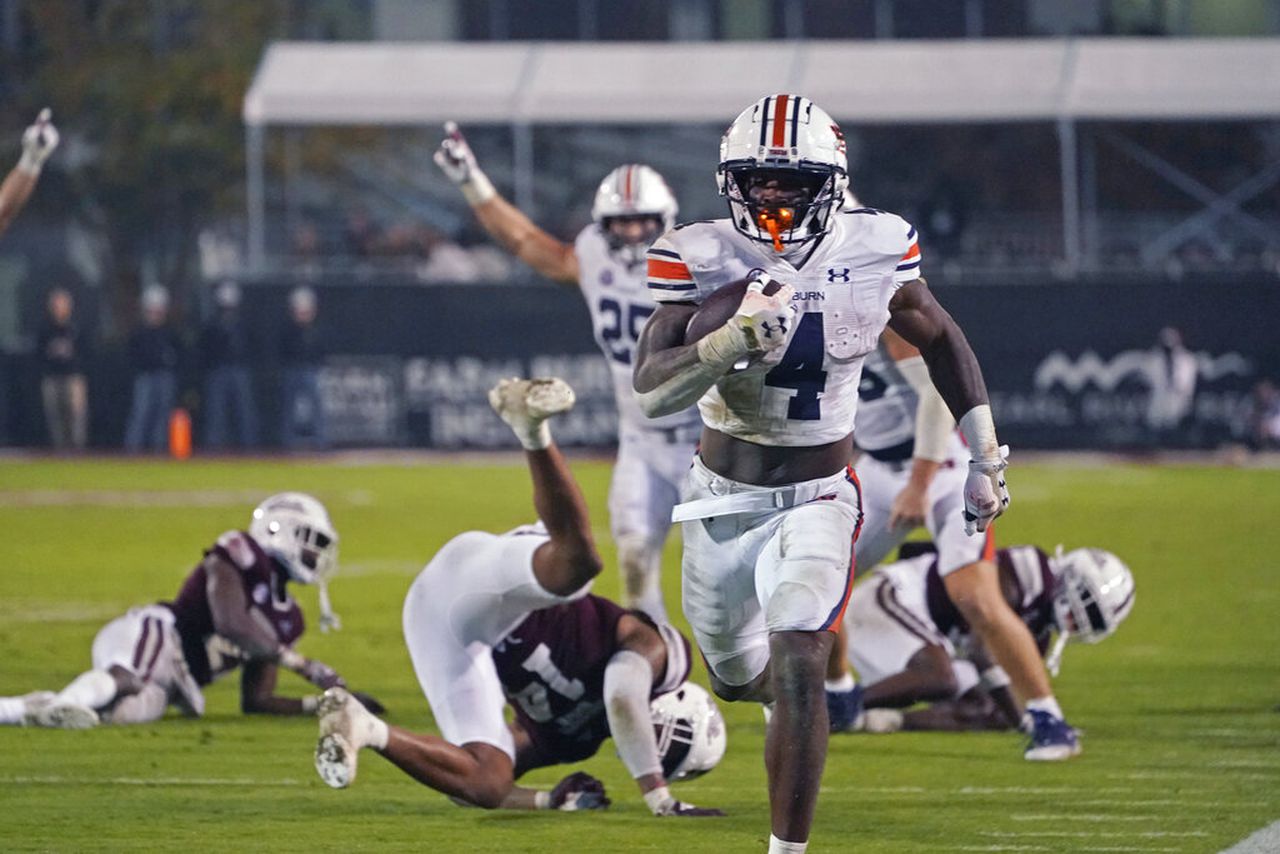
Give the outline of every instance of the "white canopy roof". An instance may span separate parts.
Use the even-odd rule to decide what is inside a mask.
[[[1047,120],[1056,118],[1145,119],[1247,118],[1280,116],[1280,39],[1162,39],[597,43],[275,43],[267,50],[244,102],[244,118],[249,125],[420,125],[453,118],[465,122],[611,123],[725,122],[762,94],[783,91],[803,92],[840,120],[874,123]]]

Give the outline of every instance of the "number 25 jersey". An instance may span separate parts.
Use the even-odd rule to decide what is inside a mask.
[[[864,207],[837,213],[828,232],[799,261],[799,269],[771,248],[739,234],[729,219],[695,222],[676,227],[657,240],[648,253],[648,287],[657,302],[701,302],[719,287],[746,277],[752,269],[763,269],[771,278],[794,287],[795,329],[786,349],[752,359],[746,368],[724,375],[697,403],[705,425],[742,440],[769,446],[813,446],[838,441],[852,432],[858,399],[858,386],[864,357],[875,348],[889,317],[889,301],[900,286],[919,277],[920,256],[915,229],[896,215]]]

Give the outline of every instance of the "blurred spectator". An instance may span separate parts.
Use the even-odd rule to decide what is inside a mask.
[[[281,354],[284,372],[283,379],[284,405],[283,412],[282,439],[285,446],[291,449],[325,447],[323,408],[319,386],[319,369],[323,354],[319,334],[315,323],[317,316],[317,300],[315,292],[311,288],[303,286],[293,290],[289,297],[289,321],[281,333]]]
[[[180,352],[179,338],[169,323],[169,292],[161,285],[151,285],[144,290],[141,299],[142,325],[133,332],[129,341],[129,359],[134,379],[131,405],[125,434],[125,449],[132,454],[145,450],[164,451],[167,445],[168,424],[176,396],[176,374]]]
[[[1252,393],[1250,408],[1250,443],[1257,450],[1271,450],[1280,449],[1280,390],[1270,379],[1264,379],[1255,386]]]
[[[204,414],[205,442],[210,449],[226,448],[230,442],[229,424],[234,419],[237,432],[235,444],[245,449],[258,445],[258,426],[249,368],[250,353],[248,333],[239,314],[241,295],[238,284],[229,280],[218,285],[214,293],[215,313],[202,329],[199,342],[199,354],[205,377]]]
[[[430,281],[469,282],[479,279],[480,269],[470,252],[450,240],[443,234],[435,230],[424,226],[418,230],[417,235],[420,250],[425,260],[417,266],[416,274],[420,280]]]
[[[344,238],[347,251],[351,256],[359,258],[367,258],[375,254],[378,248],[379,238],[375,227],[367,212],[361,208],[357,208],[348,213],[344,234]]]
[[[1166,327],[1160,331],[1156,348],[1151,351],[1147,374],[1151,389],[1147,412],[1147,424],[1160,444],[1171,445],[1185,444],[1185,438],[1178,432],[1191,411],[1195,397],[1198,369],[1197,358],[1184,346],[1181,332],[1173,327]]]
[[[292,240],[292,250],[295,257],[295,269],[303,275],[312,276],[318,275],[322,269],[321,242],[319,231],[313,223],[303,222],[294,232]]]
[[[49,295],[47,305],[48,317],[38,336],[37,349],[41,372],[41,388],[44,412],[52,446],[57,450],[81,450],[86,446],[88,413],[87,384],[83,370],[86,356],[84,336],[73,320],[74,301],[70,292],[62,288],[56,288]]]

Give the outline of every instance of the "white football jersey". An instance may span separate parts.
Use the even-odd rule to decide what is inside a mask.
[[[829,230],[796,267],[770,247],[741,235],[728,219],[694,222],[676,227],[655,242],[648,255],[648,286],[658,302],[701,302],[719,287],[746,277],[752,269],[762,269],[775,280],[793,286],[797,326],[785,353],[774,353],[722,378],[698,401],[703,420],[709,427],[743,440],[771,446],[814,446],[839,440],[852,432],[858,399],[858,387],[864,356],[874,350],[889,317],[888,303],[898,287],[919,277],[920,257],[915,229],[895,214],[862,207],[835,215]]]
[[[919,396],[898,370],[894,361],[881,345],[866,356],[858,389],[859,401],[855,420],[854,437],[859,448],[868,451],[880,451],[914,441],[916,408]]]
[[[657,307],[647,287],[644,264],[629,268],[612,253],[599,226],[594,224],[584,228],[575,239],[574,248],[578,260],[580,289],[590,312],[595,340],[610,365],[620,429],[631,427],[645,430],[696,427],[699,421],[697,410],[693,408],[656,419],[648,419],[640,409],[632,383],[632,365],[636,343],[645,323]]]

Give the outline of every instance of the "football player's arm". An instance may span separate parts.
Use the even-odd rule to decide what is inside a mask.
[[[294,698],[277,696],[275,692],[279,667],[269,660],[258,658],[247,661],[244,666],[241,681],[241,709],[244,714],[297,715],[314,713],[318,703],[316,697]]]
[[[959,326],[935,299],[922,277],[901,286],[889,303],[890,317],[889,326],[908,342],[918,348],[929,370],[931,380],[957,421],[971,452],[970,474],[965,486],[965,516],[969,533],[985,531],[990,522],[1003,513],[1009,501],[1003,475],[1008,448],[1002,449],[997,440],[985,383],[977,359]]]
[[[901,730],[908,731],[970,732],[975,731],[1008,730],[1009,726],[1001,713],[979,688],[974,688],[963,696],[954,700],[936,703],[919,709],[914,709],[903,713]]]
[[[611,803],[601,781],[584,772],[578,771],[565,776],[551,791],[536,789],[515,785],[498,806],[503,809],[536,810],[553,809],[567,811],[607,808]]]
[[[765,278],[760,278],[749,285],[737,310],[723,325],[691,343],[685,343],[685,331],[698,306],[691,303],[662,303],[646,324],[638,341],[633,383],[642,412],[652,418],[678,412],[692,405],[742,358],[784,346],[789,337],[768,334],[770,324],[780,324],[793,331],[791,299],[794,289],[786,284],[771,296],[764,295]]]
[[[671,795],[662,772],[650,706],[650,697],[656,685],[663,681],[667,666],[667,651],[663,639],[654,628],[633,615],[625,615],[619,621],[617,628],[617,649],[606,667],[603,685],[606,714],[618,754],[637,783],[647,806],[655,816],[709,816],[722,814],[719,810],[699,808],[679,801]]]
[[[521,211],[501,196],[478,165],[475,156],[456,124],[448,121],[445,126],[446,136],[433,158],[447,177],[457,185],[470,205],[478,220],[490,236],[516,257],[544,276],[559,283],[576,286],[579,278],[579,265],[573,246],[559,240],[535,224]]]
[[[924,523],[928,488],[937,472],[949,454],[949,441],[956,422],[929,377],[928,369],[918,350],[891,329],[886,329],[880,339],[899,372],[917,394],[912,464],[907,483],[893,500],[889,521],[890,528],[901,526],[914,528]]]
[[[981,679],[979,689],[986,694],[994,705],[997,714],[1007,727],[1019,728],[1024,712],[1012,691],[1010,678],[1005,670],[992,657],[975,632],[969,641],[967,656],[977,669]]]
[[[58,144],[58,133],[50,121],[51,113],[47,108],[42,110],[34,124],[27,128],[22,137],[22,154],[18,163],[0,184],[0,235],[7,229],[33,193],[44,162]]]

